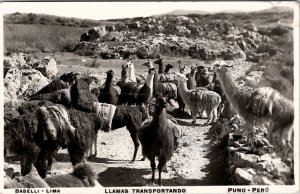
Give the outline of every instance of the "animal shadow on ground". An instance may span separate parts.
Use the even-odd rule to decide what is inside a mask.
[[[118,163],[125,163],[131,161],[129,160],[112,160],[105,158],[92,157],[87,159],[89,160],[87,161],[94,163],[103,163],[107,164]],[[55,160],[58,162],[70,162],[70,159],[68,154],[64,153],[59,153],[55,154]]]
[[[195,123],[197,124],[192,124],[192,122],[190,121],[184,121],[177,119],[176,120],[178,124],[178,125],[182,126],[197,127],[203,126],[204,125],[197,123],[199,124]]]
[[[151,172],[150,163],[149,165],[149,169],[139,169],[120,167],[111,167],[109,168],[105,171],[98,174],[98,181],[102,186],[107,187],[119,187],[146,186],[150,186],[151,178]],[[180,186],[184,185],[189,186],[203,185],[201,180],[191,179],[185,179],[182,177],[176,177],[168,179],[164,179],[162,174],[162,180],[163,186]],[[156,171],[156,175],[155,184],[157,184],[158,172],[159,171]],[[145,175],[147,175],[147,178],[144,178]]]
[[[205,139],[211,139],[212,141],[207,145],[208,147],[208,151],[205,157],[206,158],[211,162],[200,171],[202,171],[207,173],[206,177],[202,180],[204,185],[228,185],[229,183],[229,177],[226,172],[227,167],[228,169],[227,162],[227,157],[228,157],[226,148],[228,139],[228,136],[226,136],[219,141],[218,141],[213,137],[215,134],[215,129],[212,125],[207,133],[203,134],[207,136]]]
[[[185,111],[184,112],[180,112],[180,114],[177,109],[172,109],[174,110],[168,110],[168,114],[169,114],[174,117],[176,118],[185,119],[192,119],[191,115]]]

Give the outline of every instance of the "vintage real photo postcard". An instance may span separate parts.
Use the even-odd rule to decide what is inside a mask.
[[[254,2],[238,1],[210,2],[202,1],[150,2],[4,2],[0,3],[1,23],[1,59],[3,66],[0,70],[3,74],[0,85],[1,91],[1,106],[0,193],[107,193],[111,194],[124,193],[178,194],[191,193],[299,193],[299,1],[274,1]]]

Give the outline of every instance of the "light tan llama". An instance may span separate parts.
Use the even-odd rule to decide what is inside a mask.
[[[272,88],[268,87],[263,87],[254,89],[246,86],[240,87],[234,82],[228,70],[232,66],[228,65],[223,61],[216,61],[214,64],[214,69],[220,82],[222,88],[225,93],[226,97],[229,101],[231,105],[240,116],[245,120],[246,128],[250,134],[249,136],[249,142],[253,148],[253,142],[254,126],[260,127],[261,126],[267,127],[270,138],[271,137],[276,134],[280,139],[283,146],[287,145],[289,150],[292,146],[291,144],[293,135],[294,107],[293,102],[289,100],[284,97],[276,90]]]
[[[217,119],[217,109],[221,101],[221,99],[220,95],[215,92],[211,91],[197,89],[189,90],[187,87],[187,80],[188,80],[185,75],[178,73],[176,78],[178,82],[178,88],[180,95],[182,98],[184,102],[184,104],[190,108],[192,117],[193,119],[192,124],[196,124],[196,117],[198,112],[201,115],[205,110],[207,114],[207,121],[205,125],[211,124],[213,122]]]

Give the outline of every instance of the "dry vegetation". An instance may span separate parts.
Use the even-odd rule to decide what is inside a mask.
[[[6,52],[16,52],[33,53],[44,52],[48,53],[68,51],[72,51],[76,45],[79,41],[81,33],[84,32],[85,28],[75,27],[68,27],[53,25],[45,25],[23,24],[5,24],[4,27],[4,47]]]

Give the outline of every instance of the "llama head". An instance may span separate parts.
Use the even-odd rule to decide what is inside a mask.
[[[74,83],[76,79],[79,74],[80,73],[78,73],[68,72],[70,73],[66,73],[62,75],[58,78],[61,78],[59,79],[65,82],[67,82],[71,85]]]
[[[193,74],[196,72],[196,67],[195,66],[191,66],[191,70],[190,73]]]
[[[184,74],[180,73],[176,73],[176,80],[180,82],[181,81],[182,82],[186,82],[188,79]]]
[[[160,57],[158,60],[154,61],[154,64],[161,64],[163,59],[163,58]]]
[[[113,70],[110,70],[106,72],[107,76],[107,78],[113,78],[114,74]]]
[[[166,108],[168,104],[167,100],[166,99],[166,98],[161,97],[157,99],[156,102],[156,108],[161,109]]]
[[[133,59],[129,60],[127,63],[127,67],[130,69],[134,68],[133,61]]]
[[[148,72],[150,75],[154,75],[156,72],[156,68],[152,67],[153,68],[149,68]]]
[[[148,61],[142,64],[142,66],[148,67],[149,68],[153,68],[154,67],[153,64],[150,59]]]
[[[214,71],[216,71],[218,73],[225,73],[227,72],[229,67],[232,67],[232,65],[225,64],[227,63],[224,61],[216,61],[215,63],[214,61],[213,67]]]
[[[128,75],[128,65],[122,65],[122,69],[121,74],[123,76]]]
[[[183,74],[185,70],[185,66],[182,66],[182,67],[179,65],[180,74],[181,72]]]
[[[170,64],[167,64],[166,67],[167,68],[172,69],[170,68],[174,68],[174,66]]]

